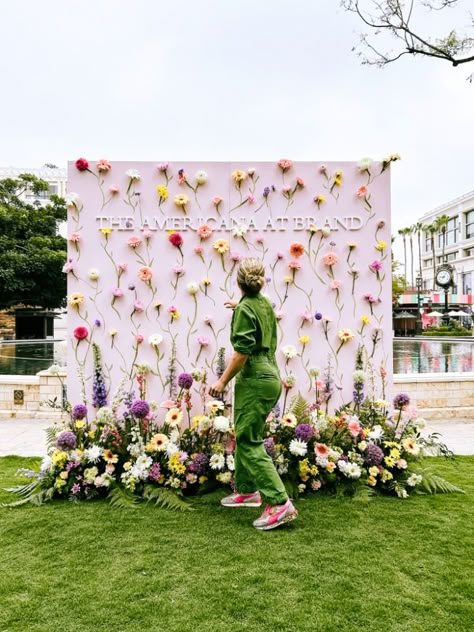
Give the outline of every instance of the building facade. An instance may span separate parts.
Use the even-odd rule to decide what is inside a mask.
[[[434,236],[434,252],[432,246],[432,238],[429,231],[423,231],[421,260],[422,266],[423,287],[426,291],[435,288],[433,277],[433,266],[435,270],[443,263],[450,263],[454,270],[454,286],[451,290],[451,294],[459,296],[472,296],[474,283],[474,190],[462,196],[432,210],[421,217],[419,221],[425,225],[431,225],[441,216],[448,216],[444,241],[444,261],[443,257],[443,234],[439,230]]]
[[[19,196],[24,201],[31,204],[35,204],[46,205],[53,194],[63,197],[66,195],[67,179],[67,170],[64,168],[60,168],[50,164],[46,164],[39,168],[0,167],[0,179],[13,178],[17,178],[22,174],[32,174],[49,183],[49,190],[36,195],[31,191],[27,190]]]

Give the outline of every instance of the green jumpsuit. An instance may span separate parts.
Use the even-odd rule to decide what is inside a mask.
[[[260,491],[266,502],[272,505],[285,503],[288,497],[285,488],[263,443],[263,435],[267,417],[281,394],[281,379],[275,356],[277,341],[277,330],[275,314],[269,301],[259,293],[255,296],[244,295],[234,310],[231,325],[231,343],[235,351],[248,355],[247,361],[236,377],[234,404],[234,418],[236,438],[235,465],[235,487],[238,492],[245,494]]]

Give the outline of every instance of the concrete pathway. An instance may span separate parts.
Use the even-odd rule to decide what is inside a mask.
[[[0,457],[9,455],[30,456],[42,456],[46,454],[45,429],[51,425],[51,421],[45,420],[0,420]],[[438,432],[446,444],[455,454],[474,455],[474,419],[469,420],[454,420],[450,422],[436,421],[430,421],[424,433]]]

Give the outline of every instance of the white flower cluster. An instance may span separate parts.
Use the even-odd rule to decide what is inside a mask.
[[[407,484],[412,487],[415,487],[416,485],[420,484],[423,479],[422,475],[421,475],[414,473],[410,475],[410,476],[407,480]]]
[[[338,468],[347,478],[354,479],[358,479],[361,475],[361,468],[355,463],[349,461],[339,460],[337,464]]]
[[[381,440],[384,434],[383,428],[379,425],[377,423],[371,430],[368,435],[368,439],[369,439],[375,442]]]
[[[305,456],[307,452],[307,443],[304,441],[297,439],[292,439],[289,445],[289,449],[290,453],[296,456]]]

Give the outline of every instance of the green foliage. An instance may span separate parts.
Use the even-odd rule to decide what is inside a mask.
[[[130,492],[122,487],[114,486],[110,491],[107,497],[111,506],[115,508],[122,509],[132,509],[136,508],[139,499]]]
[[[448,325],[435,326],[431,326],[422,333],[423,336],[450,336],[471,337],[472,335],[471,330],[465,328],[452,320]]]
[[[156,506],[171,510],[184,512],[193,510],[193,507],[180,496],[177,492],[161,487],[156,487],[152,485],[146,485],[143,492],[143,497],[147,502],[151,502]]]
[[[25,174],[16,179],[0,180],[0,308],[21,303],[26,305],[47,308],[56,308],[64,304],[66,292],[66,279],[62,270],[66,257],[66,240],[57,234],[59,223],[66,221],[66,208],[63,200],[57,196],[52,196],[50,203],[45,207],[29,204],[19,199],[19,195],[27,190],[37,193],[48,189],[48,184],[32,175]]]
[[[449,494],[454,493],[465,494],[465,491],[461,488],[451,483],[433,472],[432,468],[426,468],[418,471],[415,473],[422,475],[424,479],[416,486],[416,493],[435,494]]]
[[[307,413],[308,405],[307,401],[301,394],[301,392],[297,392],[299,393],[292,398],[288,411],[288,412],[294,414],[299,420],[303,420]]]

